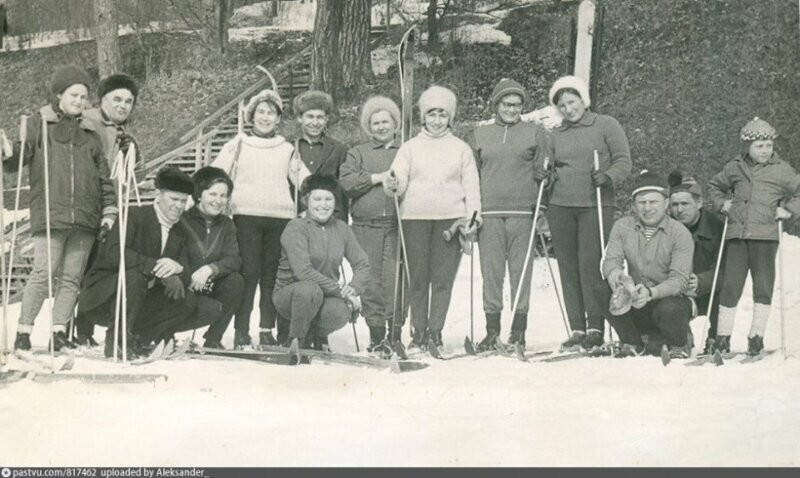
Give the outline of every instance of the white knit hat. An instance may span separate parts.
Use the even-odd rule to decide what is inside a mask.
[[[362,108],[360,121],[362,129],[367,135],[371,135],[370,121],[373,114],[380,111],[387,111],[395,122],[395,127],[398,128],[401,126],[401,113],[399,108],[395,102],[389,98],[384,96],[372,96],[364,104]]]
[[[448,113],[451,123],[455,116],[457,103],[457,97],[450,89],[436,85],[430,87],[421,94],[418,102],[420,113],[420,118],[424,123],[424,117],[430,110],[440,108]]]
[[[245,110],[246,114],[245,115],[247,122],[252,122],[255,111],[258,105],[259,104],[266,101],[274,105],[277,109],[279,114],[281,114],[283,109],[283,103],[281,98],[278,93],[270,89],[264,89],[256,95],[250,98]]]
[[[576,90],[584,103],[586,108],[590,107],[591,103],[588,86],[584,80],[575,76],[565,76],[560,78],[554,83],[549,92],[550,105],[557,106],[554,101],[555,96],[561,89],[570,88]]]

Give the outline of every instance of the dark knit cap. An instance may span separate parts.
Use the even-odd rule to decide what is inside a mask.
[[[293,111],[295,115],[301,115],[307,111],[312,110],[323,110],[328,115],[332,114],[333,108],[333,101],[331,95],[322,91],[314,90],[309,90],[295,97],[293,103]]]
[[[701,197],[703,196],[702,186],[693,175],[685,174],[677,170],[670,173],[668,177],[668,183],[670,187],[670,195],[679,192],[688,192],[696,196]]]
[[[497,103],[505,96],[511,94],[515,94],[520,96],[524,104],[528,99],[528,95],[522,85],[512,79],[504,78],[499,81],[492,91],[491,100],[492,107],[496,107]]]
[[[166,166],[158,172],[155,183],[156,187],[161,190],[168,190],[188,194],[193,194],[194,190],[194,184],[192,178],[176,167],[174,166]]]
[[[334,176],[327,174],[312,174],[303,181],[301,189],[301,195],[304,196],[310,193],[311,191],[320,189],[329,191],[335,194],[338,187],[338,181]]]
[[[85,70],[74,64],[68,64],[56,68],[50,78],[50,88],[52,93],[57,95],[62,93],[69,87],[74,84],[82,84],[86,86],[88,91],[91,80]]]
[[[193,198],[195,202],[198,202],[202,192],[218,183],[225,183],[228,187],[228,196],[232,195],[233,187],[233,183],[230,177],[223,169],[211,166],[206,166],[196,171],[192,177],[194,184]]]
[[[134,98],[134,103],[136,102],[139,92],[138,86],[133,78],[125,74],[113,74],[106,77],[100,81],[97,92],[98,98],[102,99],[106,94],[117,89],[126,89],[130,91]]]
[[[635,197],[639,193],[652,191],[659,192],[667,198],[669,191],[669,186],[666,179],[657,173],[647,170],[643,170],[635,179],[633,192],[631,193],[631,197]]]

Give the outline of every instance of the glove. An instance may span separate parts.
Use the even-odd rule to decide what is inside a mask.
[[[119,144],[119,150],[126,154],[131,143],[135,143],[132,136],[126,133],[120,133],[117,137]]]
[[[540,183],[547,179],[549,179],[550,175],[550,171],[543,168],[536,168],[533,173],[535,181],[538,183]]]
[[[109,233],[111,228],[106,224],[103,224],[100,229],[95,240],[99,243],[104,243]]]
[[[606,174],[600,171],[596,170],[591,170],[591,177],[592,183],[594,187],[603,187],[607,185],[611,185],[612,183],[611,178]]]
[[[185,289],[183,284],[178,276],[171,276],[167,278],[162,280],[165,290],[165,295],[169,298],[173,300],[177,300],[184,299],[186,295],[185,293]]]

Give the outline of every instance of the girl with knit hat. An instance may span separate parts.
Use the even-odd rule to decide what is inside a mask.
[[[225,171],[231,178],[234,186],[230,201],[243,264],[242,273],[245,283],[244,295],[234,317],[234,347],[239,349],[251,346],[249,326],[256,289],[260,288],[260,343],[271,346],[277,343],[272,331],[277,323],[279,341],[288,338],[288,319],[279,316],[272,302],[272,296],[280,254],[280,237],[289,220],[296,216],[297,206],[293,200],[290,184],[297,188],[310,173],[294,153],[294,147],[275,131],[280,122],[283,106],[280,96],[272,90],[264,90],[249,100],[245,111],[246,121],[252,124],[251,133],[238,135],[224,146],[212,165]]]
[[[615,205],[614,187],[622,182],[630,173],[632,165],[628,140],[620,124],[612,117],[588,111],[591,104],[587,85],[581,78],[566,76],[558,79],[550,89],[549,97],[552,105],[558,108],[563,117],[562,124],[553,131],[547,155],[555,166],[552,171],[537,170],[538,181],[549,178],[550,195],[547,216],[560,273],[563,295],[572,335],[561,347],[565,349],[583,348],[588,349],[603,344],[604,317],[607,307],[599,302],[593,292],[594,286],[602,281],[599,265],[602,256],[598,215],[596,188],[601,190],[604,237],[608,237],[614,221]],[[594,169],[594,151],[599,155],[599,170]]]
[[[340,184],[351,201],[352,227],[356,237],[369,258],[370,268],[370,280],[362,299],[364,316],[370,331],[370,342],[369,351],[390,355],[393,347],[402,347],[400,324],[387,342],[387,326],[392,327],[395,313],[394,306],[395,269],[397,246],[397,218],[393,200],[384,193],[382,187],[389,179],[389,169],[398,151],[396,136],[401,123],[401,113],[395,102],[385,96],[373,96],[364,103],[361,113],[361,129],[370,137],[370,141],[351,148],[345,161],[340,168]],[[389,343],[393,337],[395,343]]]
[[[34,267],[23,292],[22,306],[14,349],[27,350],[31,349],[30,336],[35,319],[48,295],[48,271],[54,273],[53,283],[57,284],[52,311],[53,334],[51,339],[55,350],[76,347],[66,336],[66,328],[73,315],[80,285],[91,249],[101,225],[111,228],[117,211],[115,193],[99,136],[82,116],[87,101],[90,79],[84,70],[74,65],[66,65],[55,70],[49,82],[54,101],[40,109],[37,115],[28,118],[23,164],[29,166],[31,198],[31,231],[34,247]],[[21,145],[18,141],[11,155],[2,163],[5,171],[18,171]],[[45,159],[47,159],[49,196],[49,225],[45,217]],[[48,225],[51,231],[49,241],[46,233]],[[6,136],[0,130],[0,137]]]
[[[474,234],[480,222],[481,202],[478,174],[472,150],[467,144],[453,135],[450,128],[456,112],[457,97],[450,89],[432,85],[419,97],[419,107],[423,128],[419,134],[401,146],[391,168],[397,176],[386,181],[388,195],[395,189],[401,200],[401,209],[410,279],[410,303],[413,331],[412,346],[441,348],[442,344],[442,331],[450,301],[453,283],[460,262],[461,252],[459,241],[443,241],[443,233],[457,220],[468,221],[477,212],[477,223],[467,228],[464,234]]]
[[[727,216],[728,226],[726,248],[725,273],[721,279],[720,304],[716,336],[713,351],[730,352],[730,337],[734,324],[737,306],[749,271],[752,277],[753,297],[754,301],[753,318],[748,336],[748,353],[755,355],[764,350],[763,339],[770,311],[775,275],[775,260],[778,244],[778,221],[800,215],[800,175],[774,151],[774,141],[777,137],[776,130],[767,122],[755,117],[740,130],[745,153],[728,163],[708,183],[709,196],[715,208]]]

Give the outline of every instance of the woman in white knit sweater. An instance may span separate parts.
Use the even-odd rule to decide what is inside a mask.
[[[456,95],[448,89],[434,85],[420,95],[419,108],[424,129],[417,135],[400,147],[392,166],[396,179],[387,183],[387,194],[395,190],[401,199],[401,215],[407,250],[410,279],[410,304],[413,329],[411,347],[442,347],[442,332],[450,302],[452,287],[461,257],[459,240],[444,241],[443,234],[456,220],[468,220],[477,211],[477,223],[465,229],[464,234],[473,234],[480,223],[481,203],[478,172],[471,148],[451,133],[450,126],[456,112]]]
[[[243,264],[242,271],[245,281],[245,291],[234,319],[234,347],[240,349],[251,345],[249,326],[256,288],[260,286],[260,344],[274,345],[288,336],[288,318],[279,317],[272,302],[272,296],[281,249],[280,237],[287,223],[296,216],[297,210],[290,188],[290,183],[298,187],[310,173],[294,152],[294,147],[275,131],[280,122],[283,104],[278,94],[271,90],[264,90],[249,100],[246,110],[246,120],[253,125],[249,135],[238,135],[224,146],[213,165],[227,171],[234,183],[234,192],[231,198],[231,210],[236,228]],[[278,342],[271,333],[277,322]]]

